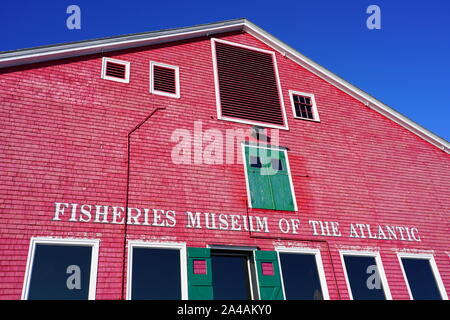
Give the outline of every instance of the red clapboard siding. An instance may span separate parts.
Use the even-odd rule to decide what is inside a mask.
[[[223,116],[262,122],[279,125],[284,124],[274,67],[273,55],[262,52],[248,49],[226,44],[220,42],[216,42],[216,54],[221,106],[221,111]]]
[[[154,90],[166,92],[174,94],[176,93],[176,79],[175,70],[170,68],[167,68],[159,66],[154,66],[153,72]]]
[[[256,246],[263,250],[273,251],[277,246],[319,249],[330,299],[350,299],[339,250],[346,249],[379,251],[393,299],[409,299],[407,287],[396,252],[432,252],[446,289],[450,296],[449,224],[450,200],[450,156],[283,56],[275,52],[287,116],[289,130],[279,130],[280,144],[289,148],[288,155],[299,211],[294,213],[284,211],[247,209],[245,173],[243,163],[222,164],[195,164],[192,151],[192,165],[173,163],[171,152],[180,143],[171,141],[172,133],[180,129],[188,130],[193,138],[197,121],[202,121],[204,133],[211,129],[219,130],[226,139],[227,130],[248,129],[251,125],[211,119],[216,113],[213,63],[210,38],[110,53],[112,58],[130,62],[132,86],[101,80],[102,56],[76,57],[0,71],[0,111],[4,119],[0,126],[1,143],[0,206],[2,221],[0,228],[0,300],[21,299],[31,237],[67,239],[99,239],[100,243],[95,299],[123,299],[122,283],[127,290],[128,247],[123,240],[182,243],[189,247],[205,248],[211,245]],[[260,233],[238,230],[207,229],[203,219],[200,229],[186,227],[188,221],[185,211],[232,215],[268,217],[269,233]],[[169,62],[183,70],[179,85],[185,93],[178,99],[168,99],[149,93],[149,60]],[[125,224],[112,224],[112,206],[124,206],[128,187],[130,208],[149,208],[148,223],[153,223],[152,209],[175,210],[177,223],[174,227],[129,224],[125,236]],[[387,240],[349,237],[349,223],[369,224],[375,233],[378,225],[418,227],[422,241]],[[321,118],[320,123],[295,119],[287,90],[314,93]],[[82,204],[92,205],[92,219],[87,223],[79,213],[71,222],[72,206],[67,207],[59,222],[54,219],[56,202],[78,203],[78,213]],[[265,50],[269,47],[248,33],[220,35],[220,39]],[[309,220],[337,221],[342,237],[328,236],[317,226],[318,235],[314,235]],[[296,233],[281,234],[278,221],[298,218],[302,222]],[[95,205],[108,205],[108,223],[96,223]],[[161,108],[131,135],[129,150],[127,140],[128,133],[157,108]],[[212,143],[191,138],[201,153]],[[229,146],[224,146],[223,161],[226,157]],[[127,169],[128,150],[130,151],[129,176]],[[143,222],[145,214],[142,210],[139,221]]]

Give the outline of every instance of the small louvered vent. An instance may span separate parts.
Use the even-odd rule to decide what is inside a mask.
[[[174,69],[159,66],[155,65],[153,69],[153,89],[159,91],[165,92],[173,94],[176,94],[176,70]]]
[[[110,80],[125,83],[129,83],[130,71],[130,62],[109,58],[104,57],[102,61],[102,73],[101,75],[102,79]]]
[[[125,79],[126,77],[126,65],[113,62],[109,61],[107,61],[106,66],[106,76],[122,79]]]
[[[252,121],[256,121],[276,125],[284,125],[282,108],[280,99],[275,71],[273,56],[272,54],[231,45],[216,41],[215,44],[216,51],[217,71],[220,95],[220,106],[222,116]]]

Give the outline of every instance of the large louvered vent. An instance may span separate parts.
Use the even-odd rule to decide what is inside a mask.
[[[215,48],[217,67],[217,74],[220,98],[220,108],[222,117],[240,119],[251,122],[266,123],[273,125],[280,126],[284,125],[283,115],[278,88],[277,77],[275,71],[273,55],[270,53],[263,52],[215,41]]]

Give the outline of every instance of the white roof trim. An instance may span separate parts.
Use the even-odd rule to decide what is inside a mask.
[[[157,44],[228,32],[243,30],[308,70],[361,102],[367,106],[407,129],[450,155],[450,143],[429,131],[373,97],[334,74],[287,45],[246,19],[237,19],[217,23],[153,32],[88,41],[29,49],[0,53],[0,68],[73,57]]]

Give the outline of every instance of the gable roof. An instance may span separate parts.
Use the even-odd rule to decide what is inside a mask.
[[[0,53],[0,68],[86,55],[123,49],[133,48],[182,40],[228,32],[243,30],[280,53],[331,84],[363,103],[367,106],[400,125],[447,153],[450,154],[450,143],[431,132],[350,83],[321,66],[246,19],[235,19],[220,22],[173,29],[111,37],[107,38],[83,41],[25,49],[16,50]]]

